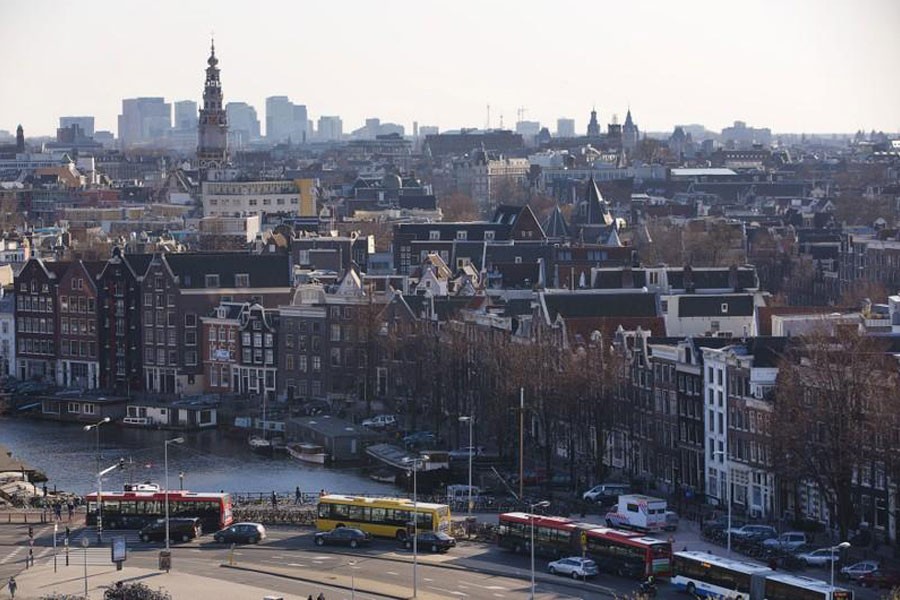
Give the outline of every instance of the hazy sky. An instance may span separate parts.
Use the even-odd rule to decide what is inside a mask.
[[[297,0],[281,2],[84,0],[77,2],[38,0],[0,0],[0,129],[13,131],[20,121],[28,135],[52,134],[61,115],[95,115],[97,129],[115,130],[122,97],[152,96],[200,101],[210,32],[214,30],[226,101],[245,101],[255,106],[265,127],[264,98],[281,94],[307,106],[310,117],[341,115],[346,132],[361,126],[366,116],[403,124],[411,134],[411,122],[448,128],[485,126],[487,104],[491,106],[491,126],[514,126],[518,109],[524,106],[526,120],[539,120],[554,132],[557,117],[575,118],[577,131],[584,131],[591,107],[595,104],[605,125],[615,113],[622,120],[629,105],[642,130],[669,130],[676,124],[701,123],[716,131],[738,119],[779,132],[850,132],[858,129],[900,131],[900,0],[683,0],[530,2],[401,0]]]

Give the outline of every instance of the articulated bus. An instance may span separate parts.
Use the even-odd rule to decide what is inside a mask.
[[[526,513],[506,513],[500,515],[497,542],[500,546],[522,554],[530,549],[532,521],[534,526],[535,555],[552,558],[583,554],[593,559],[602,571],[642,579],[652,574],[657,577],[670,577],[672,572],[671,563],[672,548],[669,542],[643,536],[639,533],[612,529],[589,523],[580,523],[561,517],[533,515]]]
[[[207,532],[216,531],[230,525],[233,521],[231,496],[227,493],[212,492],[207,493],[172,490],[167,492],[156,490],[142,491],[102,492],[102,517],[104,527],[108,529],[138,529],[158,519],[165,517],[166,496],[168,495],[169,517],[197,517],[201,519],[203,530]],[[87,508],[86,525],[94,527],[97,523],[97,492],[86,495]]]
[[[730,559],[694,550],[674,553],[674,575],[671,581],[679,589],[699,598],[724,598],[736,600],[853,600],[853,592],[836,587],[832,593],[831,586],[820,580],[781,573],[759,564]]]
[[[358,528],[374,536],[406,539],[413,528],[413,501],[405,498],[381,498],[338,495],[324,495],[319,498],[316,526],[318,530],[328,530],[344,526]],[[449,532],[451,520],[449,505],[444,504],[418,502],[415,506],[417,529],[421,531],[438,531]]]

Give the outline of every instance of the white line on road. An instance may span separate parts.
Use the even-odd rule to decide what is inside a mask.
[[[455,596],[464,597],[468,597],[468,594],[460,591],[437,587],[438,586],[428,586],[429,589],[434,590]]]
[[[392,571],[387,571],[384,573],[390,575],[394,576],[398,576],[399,574],[399,573]]]

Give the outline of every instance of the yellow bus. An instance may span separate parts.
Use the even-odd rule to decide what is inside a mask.
[[[320,496],[317,511],[317,530],[324,531],[344,526],[358,528],[374,536],[395,538],[404,541],[413,527],[412,517],[414,505],[411,499],[399,498],[384,498],[351,496],[330,494]],[[444,504],[418,502],[415,506],[418,531],[441,531],[449,534],[451,518],[449,505]]]

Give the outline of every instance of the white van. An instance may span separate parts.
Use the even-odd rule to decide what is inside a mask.
[[[452,484],[447,486],[447,504],[456,509],[468,507],[469,494],[470,486],[463,484]],[[481,489],[476,486],[471,486],[471,494],[473,503],[478,503],[480,500]]]
[[[666,524],[667,501],[663,499],[637,494],[620,495],[618,504],[615,509],[606,514],[605,520],[608,526],[627,528],[643,531],[660,531]]]

